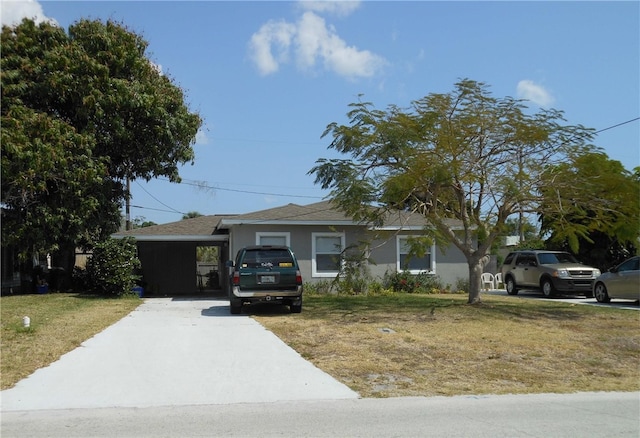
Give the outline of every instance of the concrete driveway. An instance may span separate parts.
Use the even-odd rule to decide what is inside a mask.
[[[355,399],[359,395],[317,368],[249,316],[229,316],[227,300],[147,298],[140,307],[112,326],[90,339],[49,366],[39,370],[10,389],[1,392],[2,411],[119,407],[147,407],[311,400]]]

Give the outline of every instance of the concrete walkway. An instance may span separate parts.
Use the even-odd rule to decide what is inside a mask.
[[[148,298],[138,309],[47,367],[39,370],[10,389],[1,392],[1,411],[118,407],[146,407],[310,400],[358,399],[357,394],[305,360],[277,337],[248,316],[229,316],[227,300]]]

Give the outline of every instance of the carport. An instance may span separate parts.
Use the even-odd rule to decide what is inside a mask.
[[[136,241],[138,253],[142,268],[142,278],[145,296],[213,296],[222,294],[227,285],[225,262],[229,257],[229,234],[216,232],[216,226],[224,216],[214,215],[181,220],[177,222],[126,231],[114,234],[114,238],[133,237]],[[199,259],[203,253],[209,254],[209,258],[205,261]]]

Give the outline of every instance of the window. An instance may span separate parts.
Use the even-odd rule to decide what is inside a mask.
[[[409,256],[410,247],[408,243],[408,236],[397,236],[397,272],[407,271],[412,274],[427,273],[435,273],[435,257],[433,256],[435,252],[435,244],[430,247],[422,257],[413,256]]]
[[[334,277],[340,272],[341,254],[345,246],[345,238],[344,233],[312,233],[312,276],[317,277]]]
[[[536,256],[532,253],[522,253],[517,257],[516,262],[516,266],[537,266]]]
[[[256,245],[262,245],[285,246],[290,246],[290,232],[256,232]]]

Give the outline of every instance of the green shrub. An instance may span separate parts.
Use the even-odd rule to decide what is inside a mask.
[[[469,279],[467,278],[458,278],[455,285],[455,290],[454,288],[453,293],[469,293],[470,287]]]
[[[438,277],[434,275],[424,273],[418,274],[413,274],[405,272],[386,273],[383,282],[383,286],[396,292],[417,293],[439,293],[443,291],[443,287]]]
[[[355,295],[366,294],[368,286],[371,281],[371,277],[368,266],[369,261],[364,253],[358,251],[354,248],[350,248],[350,251],[343,252],[340,272],[333,282],[333,286],[339,294]]]
[[[332,282],[328,280],[322,280],[315,282],[304,282],[304,293],[311,295],[324,295],[332,293]]]
[[[136,255],[136,247],[134,239],[129,238],[125,239],[108,239],[95,245],[92,257],[88,260],[86,273],[89,287],[94,291],[112,297],[120,297],[125,295],[132,294],[132,290],[138,277],[134,274],[140,269],[140,262]]]

